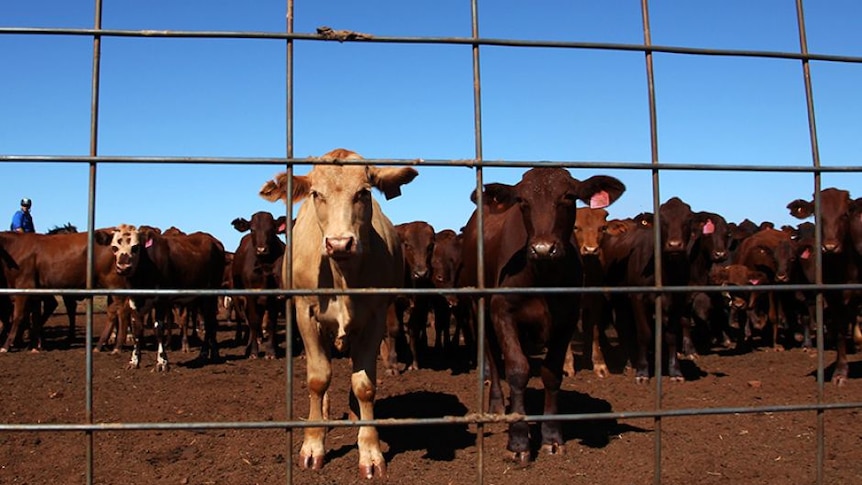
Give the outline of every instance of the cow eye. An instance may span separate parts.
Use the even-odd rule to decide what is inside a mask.
[[[603,233],[607,233],[608,229],[608,226],[605,225],[600,228],[600,231]]]
[[[112,246],[111,249],[113,253],[113,254],[117,254],[119,250],[119,247],[115,246]]]

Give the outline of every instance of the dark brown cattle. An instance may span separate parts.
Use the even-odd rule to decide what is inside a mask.
[[[721,293],[721,297],[729,311],[728,318],[731,326],[747,332],[746,320],[748,319],[747,314],[754,306],[758,293],[750,290],[742,290],[734,287],[759,285],[767,283],[767,277],[764,273],[741,264],[730,264],[728,265],[717,265],[712,268],[709,279],[712,284],[727,287]],[[744,338],[748,337],[747,333]]]
[[[654,286],[656,281],[655,270],[655,239],[650,216],[645,216],[626,224],[618,236],[605,238],[602,251],[605,255],[607,279],[610,286]],[[690,270],[687,250],[696,218],[689,205],[677,197],[673,197],[661,205],[659,211],[660,226],[662,281],[664,286],[688,286]],[[656,295],[649,293],[629,293],[625,295],[613,294],[612,299],[617,329],[627,335],[633,330],[636,336],[635,348],[630,349],[637,383],[644,383],[649,381],[649,357],[653,340],[653,319]],[[688,303],[688,295],[682,292],[675,292],[662,296],[662,341],[667,360],[667,371],[671,381],[684,381],[677,355],[682,325],[690,316],[691,307]]]
[[[43,234],[2,232],[0,236],[0,264],[2,275],[0,279],[7,287],[21,289],[47,288],[70,289],[86,288],[86,258],[88,233],[63,233],[48,235]],[[11,298],[14,305],[9,331],[0,352],[6,352],[13,346],[22,322],[29,313],[33,313],[30,333],[33,350],[42,349],[41,332],[42,323],[54,308],[37,309],[46,298],[23,295],[17,295]],[[113,275],[111,262],[112,256],[109,250],[94,249],[94,286],[104,288],[122,288],[124,283]],[[72,297],[69,311],[74,313],[75,303]],[[108,230],[97,230],[95,235],[106,234]],[[56,300],[51,296],[52,303],[56,308]]]
[[[286,228],[286,216],[281,216],[277,219],[269,212],[261,211],[252,215],[250,221],[243,218],[237,218],[232,221],[233,227],[240,232],[251,232],[243,236],[233,258],[232,269],[232,288],[237,289],[280,289],[279,279],[285,245],[278,235],[284,233]],[[259,340],[263,339],[265,358],[272,359],[276,357],[275,332],[276,318],[279,312],[279,298],[275,296],[259,296],[249,295],[241,297],[245,300],[244,306],[249,332],[246,354],[248,358],[257,358],[259,353]],[[265,317],[265,338],[262,326]]]
[[[850,216],[853,205],[848,191],[828,187],[820,192],[821,208],[821,232],[822,280],[824,284],[834,284],[855,283],[859,282],[859,256],[854,247],[850,225]],[[848,377],[848,370],[846,339],[851,323],[855,323],[859,305],[859,292],[825,289],[823,293],[826,303],[824,311],[824,317],[829,334],[835,337],[837,356],[831,381],[837,385],[844,385]],[[787,205],[792,216],[803,219],[814,215],[814,202],[797,199]]]
[[[474,365],[476,361],[476,342],[470,323],[472,307],[469,298],[453,294],[433,296],[435,340],[435,348],[443,349],[450,359],[455,357],[463,338],[467,365]],[[457,287],[462,269],[463,237],[450,228],[437,232],[431,260],[431,270],[432,282],[435,288],[443,290]]]
[[[583,181],[572,178],[567,170],[559,168],[535,168],[526,172],[517,185],[485,184],[482,210],[484,214],[484,278],[486,286],[499,288],[580,287],[584,284],[580,256],[571,241],[576,217],[576,201],[581,200],[599,208],[616,200],[626,188],[618,179],[605,176],[595,176]],[[524,394],[530,375],[529,359],[537,352],[545,351],[541,372],[545,391],[544,410],[545,415],[557,414],[557,398],[562,378],[562,369],[566,352],[577,324],[579,298],[574,294],[502,293],[485,299],[491,324],[487,330],[486,358],[491,380],[489,407],[492,413],[504,412],[500,373],[504,372],[510,389],[508,413],[525,414]],[[477,242],[480,235],[475,211],[464,229],[462,286],[477,286]],[[522,421],[509,424],[508,457],[521,465],[530,461],[529,424]],[[559,421],[544,421],[542,425],[541,448],[548,453],[564,452],[564,442]]]
[[[795,266],[796,254],[796,247],[790,233],[772,228],[764,228],[743,240],[733,262],[764,273],[766,277],[765,284],[788,284],[793,277],[792,271]],[[782,304],[788,296],[793,299],[793,293],[768,291],[758,294],[747,312],[748,318],[746,324],[759,331],[770,325],[773,349],[782,350],[778,333],[779,327],[786,326],[785,312]],[[737,345],[748,344],[746,336],[750,335],[752,329],[746,327],[744,335]]]
[[[393,308],[387,315],[387,334],[381,346],[381,352],[387,374],[392,375],[397,374],[398,359],[396,342],[400,336],[406,337],[411,355],[407,370],[419,370],[420,357],[424,359],[427,352],[427,334],[428,316],[431,309],[431,295],[425,294],[398,295],[392,304]],[[431,288],[431,257],[434,245],[435,231],[431,225],[421,220],[395,225],[405,262],[404,269],[404,288]]]
[[[689,250],[690,269],[689,285],[704,286],[710,284],[710,272],[715,265],[725,263],[729,257],[730,232],[726,220],[719,214],[708,212],[697,212],[695,216]],[[690,295],[692,311],[691,321],[684,321],[682,329],[682,355],[690,359],[697,357],[697,346],[694,340],[705,341],[708,348],[715,340],[723,341],[722,334],[727,322],[727,315],[720,294],[716,293],[695,292]],[[705,332],[697,332],[705,336],[701,339],[696,339],[692,335],[693,330],[701,329]]]
[[[270,201],[303,202],[296,217],[292,256],[292,287],[306,289],[396,288],[403,284],[404,260],[395,228],[372,196],[371,189],[376,187],[390,199],[400,195],[400,187],[411,181],[419,174],[411,167],[380,167],[337,163],[343,160],[362,160],[361,156],[349,150],[336,149],[323,156],[318,164],[305,176],[293,176],[293,194],[287,193],[287,173],[282,173],[261,188],[260,195]],[[328,419],[328,391],[332,376],[331,347],[349,355],[353,369],[349,399],[351,416],[366,420],[374,419],[373,406],[377,383],[376,374],[379,349],[386,330],[386,314],[392,299],[390,294],[367,292],[360,294],[326,294],[302,295],[294,297],[296,317],[306,354],[309,401],[309,421]],[[386,465],[375,426],[361,426],[358,435],[360,477],[385,476]],[[300,467],[318,469],[324,465],[326,426],[306,427],[300,454]],[[286,268],[281,281],[288,282]]]
[[[116,227],[112,233],[103,233],[95,239],[97,243],[110,248],[114,255],[114,265],[116,273],[125,278],[128,287],[136,289],[218,289],[222,287],[225,259],[225,253],[222,243],[209,234],[197,232],[188,235],[164,236],[151,230],[142,231],[134,226],[123,224]],[[204,335],[199,358],[204,361],[214,361],[218,359],[218,346],[216,338],[217,322],[217,295],[182,294],[170,296],[132,296],[131,301],[135,316],[133,323],[135,341],[129,368],[139,368],[143,342],[144,320],[151,310],[155,311],[154,325],[158,350],[155,371],[169,371],[165,333],[166,321],[173,305],[180,304],[199,312],[204,322]]]

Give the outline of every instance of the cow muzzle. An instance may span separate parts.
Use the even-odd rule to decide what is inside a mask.
[[[354,237],[350,236],[345,237],[329,237],[325,238],[325,248],[327,256],[337,260],[347,259],[354,255],[357,251],[357,245]]]
[[[544,240],[542,241],[536,241],[529,245],[528,254],[531,259],[542,260],[556,259],[563,255],[563,250],[558,243],[551,241]]]

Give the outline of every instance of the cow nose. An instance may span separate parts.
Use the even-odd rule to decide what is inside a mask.
[[[682,240],[678,239],[672,239],[667,242],[667,246],[668,250],[674,251],[678,251],[682,249],[683,245]]]
[[[777,282],[785,283],[789,281],[789,277],[787,273],[785,272],[780,272],[776,274],[775,278]]]
[[[426,269],[417,269],[412,272],[412,275],[413,279],[421,279],[425,278],[428,274],[428,270]]]
[[[264,246],[258,246],[260,247],[256,247],[256,254],[259,255],[267,255],[268,253],[268,247]]]
[[[329,237],[325,238],[325,246],[328,255],[343,255],[352,252],[354,248],[354,237]]]
[[[713,252],[713,260],[719,262],[717,261],[722,261],[726,259],[727,255],[727,252],[723,250],[717,250]]]
[[[598,253],[598,249],[600,249],[596,246],[586,246],[586,245],[582,247],[581,252],[584,255],[595,255]]]
[[[839,245],[836,243],[824,243],[822,247],[823,251],[827,253],[831,253],[838,252]]]
[[[530,255],[534,258],[544,259],[547,258],[553,258],[559,255],[559,251],[557,246],[555,243],[547,241],[540,241],[530,245]]]

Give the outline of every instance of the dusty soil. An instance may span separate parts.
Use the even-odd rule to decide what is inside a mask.
[[[154,362],[153,348],[144,354],[143,369],[126,370],[129,352],[94,354],[93,419],[98,423],[271,421],[286,420],[285,360],[246,360],[241,347],[232,345],[232,329],[225,323],[220,334],[225,362],[201,367],[192,365],[194,354],[171,352],[172,370],[167,373],[150,373]],[[664,484],[810,484],[816,481],[817,434],[815,411],[664,418],[661,423],[661,477]],[[285,430],[246,429],[191,431],[107,431],[93,433],[95,484],[155,483],[164,484],[286,484],[288,453],[296,459],[303,432],[295,431],[291,442]],[[565,424],[566,455],[540,456],[527,469],[514,468],[504,460],[506,434],[504,424],[485,425],[484,484],[647,484],[653,482],[656,428],[653,418],[573,422]],[[783,352],[760,350],[742,355],[709,354],[686,366],[688,383],[664,383],[664,407],[679,408],[805,404],[816,400],[816,357],[797,349]],[[48,323],[48,349],[36,354],[20,350],[0,356],[0,419],[5,423],[85,423],[83,325],[72,344],[64,342],[65,315],[57,315]],[[380,428],[390,483],[478,484],[476,427],[464,425]],[[476,411],[477,378],[475,370],[453,371],[443,359],[432,359],[433,368],[382,378],[376,404],[377,418],[459,416]],[[0,432],[0,484],[49,484],[84,483],[87,435],[80,432],[4,432]],[[640,387],[618,365],[608,379],[598,379],[588,370],[566,379],[560,398],[562,413],[652,410],[655,404],[654,385]],[[825,411],[825,484],[862,484],[862,409]],[[294,484],[359,484],[355,428],[337,427],[328,434],[326,464],[321,472],[304,471],[293,465]],[[852,355],[851,378],[843,388],[826,385],[826,402],[862,402],[861,363]],[[344,417],[347,411],[347,361],[335,360],[332,399],[333,416]],[[307,414],[303,358],[295,357],[294,408],[298,420]],[[530,413],[541,413],[541,383],[533,378],[527,400]],[[104,314],[95,314],[95,334],[101,330]],[[835,354],[829,351],[825,359],[828,365]]]

